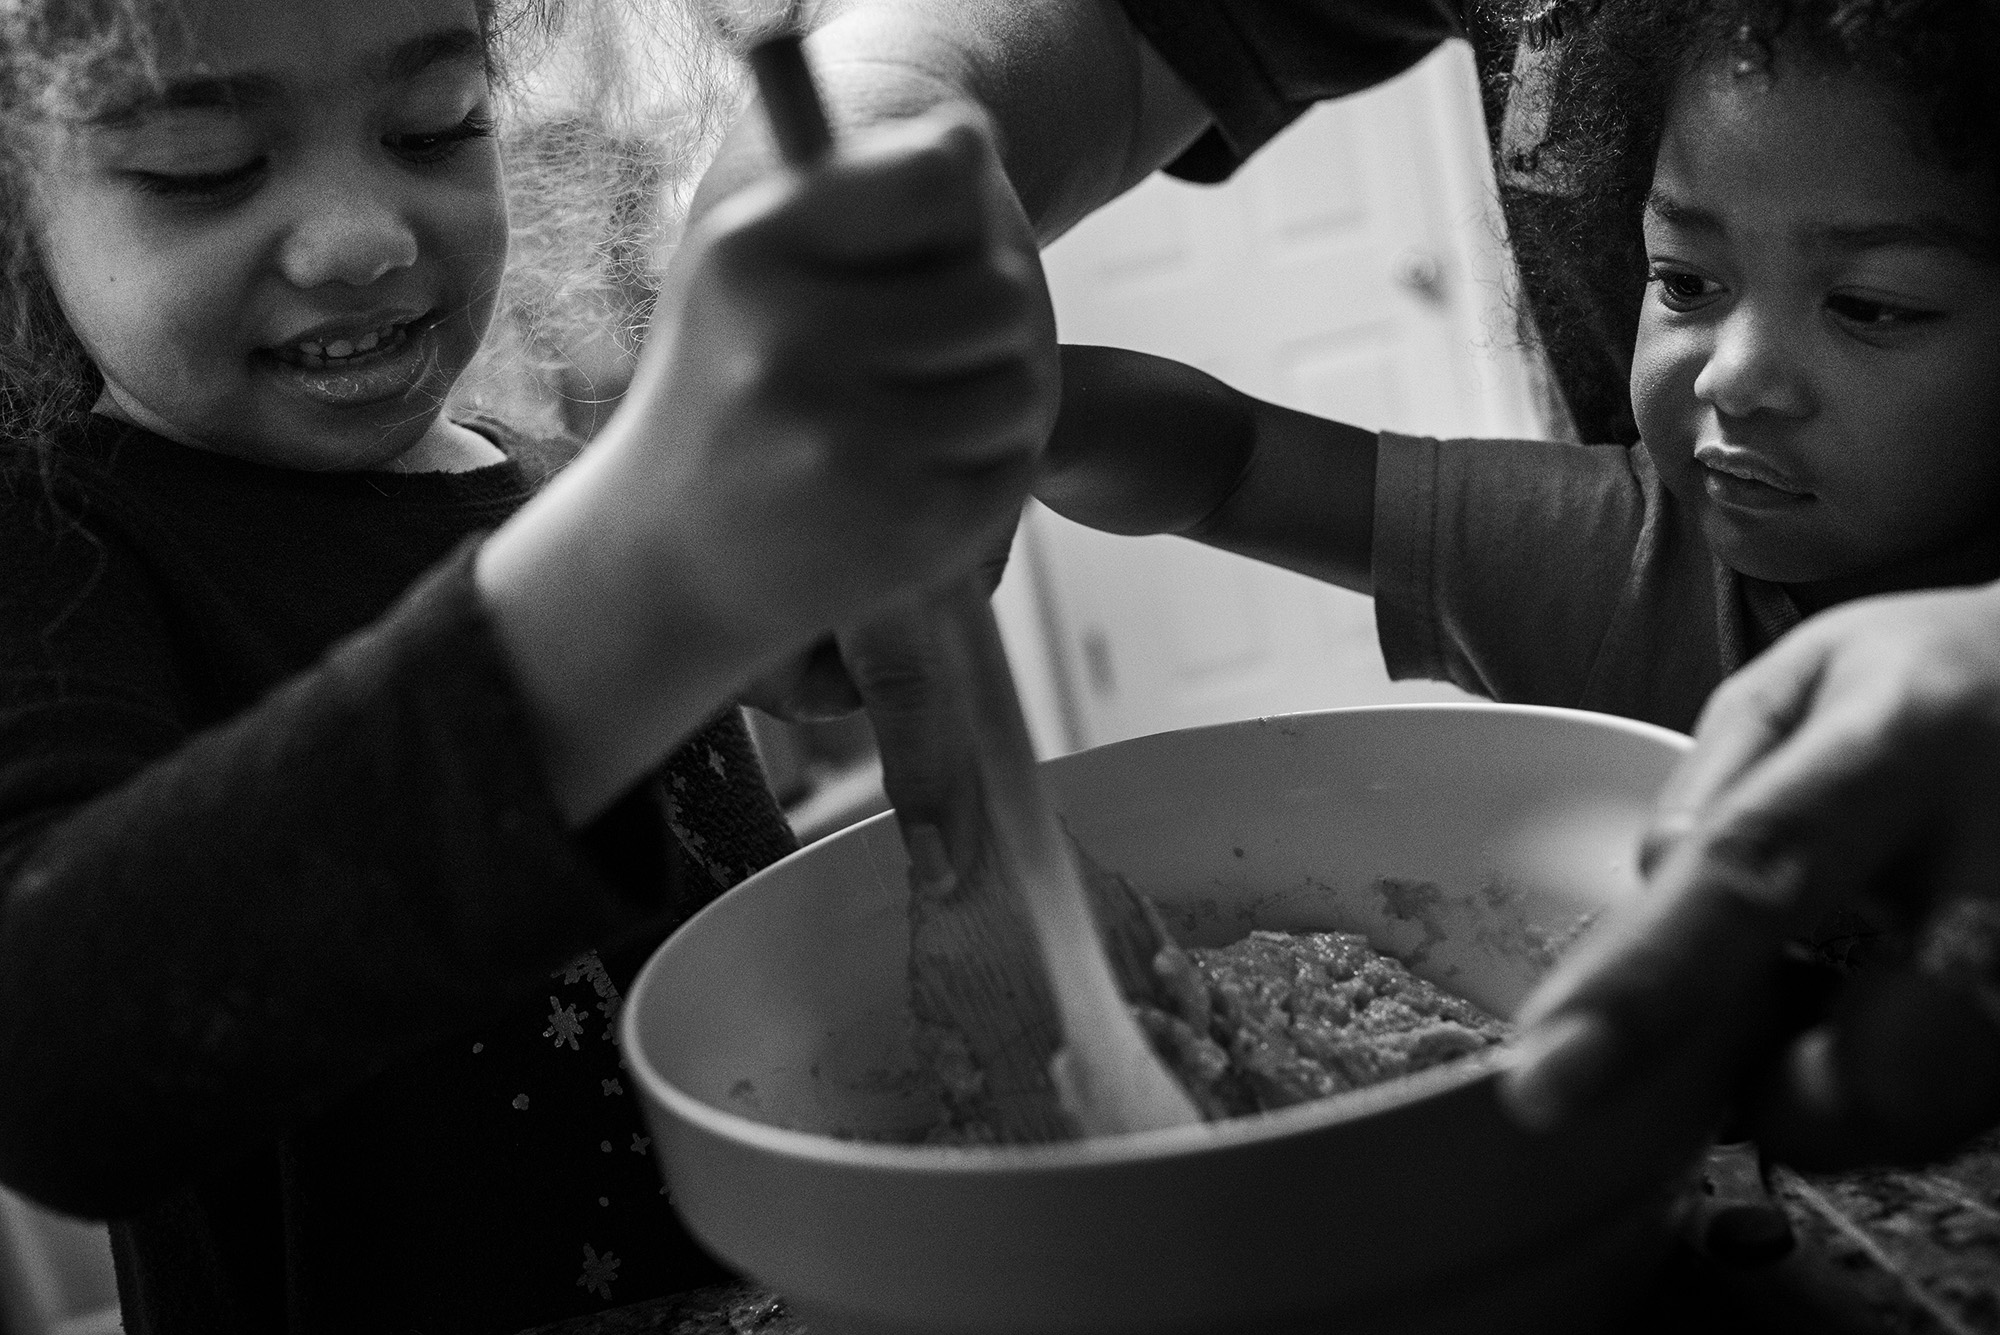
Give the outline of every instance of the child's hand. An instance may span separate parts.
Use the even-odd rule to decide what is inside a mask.
[[[1104,531],[1123,534],[1193,533],[1231,495],[1254,454],[1257,441],[1254,402],[1196,368],[1162,357],[1116,348],[1066,344],[1062,349],[1063,393],[1060,411],[1035,483],[1035,496],[1063,516]]]
[[[1033,488],[1038,499],[1066,518],[1108,532],[1131,535],[1174,533],[1370,593],[1376,433],[1257,400],[1188,365],[1165,358],[1116,348],[1073,345],[1062,348],[1063,402]]]
[[[981,120],[943,111],[854,137],[836,157],[807,174],[774,176],[715,206],[687,238],[633,388],[594,446],[484,546],[477,571],[481,591],[531,707],[553,792],[572,818],[585,819],[657,762],[671,745],[760,674],[889,601],[969,571],[1012,529],[1057,405],[1059,372],[1051,313],[1035,247]]]
[[[824,167],[753,186],[711,212],[693,237],[679,325],[642,398],[678,536],[715,576],[718,593],[795,645],[813,631],[848,623],[890,597],[971,568],[994,535],[1010,531],[1055,408],[1058,372],[1051,315],[1035,249],[983,126],[964,113],[930,115],[865,137]]]

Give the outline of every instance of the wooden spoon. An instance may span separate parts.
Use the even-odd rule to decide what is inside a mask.
[[[941,592],[919,614],[930,624],[908,626],[911,637],[934,645],[946,679],[931,684],[971,736],[967,753],[978,778],[973,785],[991,864],[1022,907],[1055,1008],[1062,1039],[1049,1070],[1065,1112],[1085,1135],[1100,1135],[1196,1123],[1202,1119],[1192,1100],[1152,1052],[1114,979],[1082,877],[1043,789],[997,625],[982,581],[976,575]],[[712,13],[717,29],[746,55],[781,154],[794,170],[809,171],[833,149],[832,134],[799,39],[796,6],[788,0],[723,2]]]

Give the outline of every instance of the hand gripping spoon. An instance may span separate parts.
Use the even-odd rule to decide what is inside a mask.
[[[927,623],[908,627],[911,639],[933,644],[943,679],[929,683],[970,737],[962,751],[976,771],[976,790],[991,863],[1019,898],[1054,1007],[1061,1042],[1048,1071],[1064,1110],[1085,1135],[1113,1134],[1200,1122],[1195,1104],[1156,1056],[1136,1023],[1112,972],[1079,868],[1041,785],[1030,739],[984,584],[976,575],[932,597],[915,616]],[[832,133],[799,37],[796,4],[789,0],[711,0],[713,24],[745,58],[754,75],[779,153],[793,170],[809,171],[833,150]]]

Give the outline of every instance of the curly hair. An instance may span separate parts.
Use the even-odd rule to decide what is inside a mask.
[[[1588,438],[1629,441],[1637,438],[1625,386],[1646,275],[1642,214],[1671,101],[1689,72],[1722,60],[1741,73],[1781,73],[1793,63],[1854,73],[1890,93],[1912,118],[1915,148],[1958,170],[2000,172],[2000,0],[1483,0],[1479,19],[1519,35],[1513,67],[1489,70],[1489,104],[1509,106],[1499,148],[1500,181],[1510,235],[1535,329],[1567,386],[1577,420]]]
[[[628,351],[636,341],[689,192],[740,93],[727,56],[685,4],[624,0],[476,0],[493,84],[510,213],[510,258],[491,332],[454,398],[515,417],[555,417],[573,348],[608,331]],[[46,477],[54,462],[52,442],[81,424],[99,395],[102,380],[64,316],[38,257],[27,208],[38,135],[49,124],[83,121],[159,85],[159,52],[193,0],[13,0],[0,6],[0,474],[30,463]]]

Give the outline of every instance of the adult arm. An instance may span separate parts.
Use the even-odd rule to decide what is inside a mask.
[[[846,126],[864,125],[956,100],[980,104],[998,128],[1006,170],[1043,242],[1169,162],[1192,179],[1217,180],[1313,105],[1379,84],[1417,63],[1441,41],[1462,31],[1457,0],[1088,0],[839,0],[810,43],[836,117]],[[763,173],[768,156],[754,112],[738,129],[711,171],[703,196],[716,199]]]
[[[1577,951],[1524,1006],[1520,1059],[1504,1083],[1509,1106],[1529,1125],[1551,1125],[1585,1111],[1677,1045],[1699,1045],[1743,1082],[1746,1118],[1772,1152],[1810,1167],[1932,1157],[2000,1119],[2000,584],[1974,589],[1897,595],[1848,605],[1809,620],[1717,691],[1698,728],[1696,749],[1669,785],[1647,853],[1649,895]],[[1781,1028],[1780,964],[1787,941],[1837,909],[1860,907],[1915,930],[1909,958],[1857,975],[1827,1014],[1798,1033]]]
[[[1116,0],[849,0],[809,36],[808,49],[839,135],[951,104],[978,105],[994,124],[1003,167],[1036,238],[1045,245],[1090,212],[1174,159],[1210,122],[1210,114],[1132,24]],[[692,217],[702,217],[721,200],[773,172],[774,154],[758,110],[754,108],[730,132],[692,202]]]

